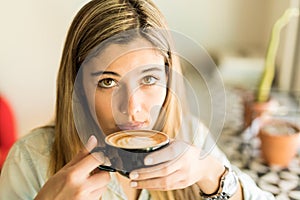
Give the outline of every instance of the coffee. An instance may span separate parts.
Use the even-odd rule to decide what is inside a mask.
[[[132,130],[128,131],[125,131],[117,132],[106,137],[106,143],[111,146],[124,149],[133,150],[147,151],[154,150],[168,143],[169,139],[167,135],[161,132],[156,131],[140,130]]]
[[[127,130],[114,133],[110,135],[106,136],[105,141],[107,145],[105,148],[98,148],[94,151],[102,151],[107,155],[111,162],[111,166],[100,165],[98,169],[109,171],[117,171],[124,176],[129,177],[129,174],[132,170],[145,167],[150,167],[144,165],[144,160],[147,155],[156,150],[166,147],[169,143],[169,137],[164,133],[158,131],[148,130]]]

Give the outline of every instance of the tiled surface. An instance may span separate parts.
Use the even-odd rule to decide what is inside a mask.
[[[288,167],[284,168],[281,168],[277,166],[268,166],[261,157],[260,152],[260,141],[253,132],[248,129],[242,131],[242,118],[243,108],[241,104],[241,99],[238,94],[231,90],[228,90],[227,103],[228,101],[226,122],[221,136],[218,141],[219,145],[228,157],[231,162],[253,178],[259,187],[274,194],[278,200],[300,200],[300,153],[292,160]]]

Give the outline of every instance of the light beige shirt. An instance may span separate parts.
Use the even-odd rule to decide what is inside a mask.
[[[0,184],[0,200],[32,200],[37,194],[48,178],[47,173],[51,148],[53,143],[54,133],[54,127],[45,127],[43,128],[35,129],[29,134],[18,140],[11,149],[1,173]],[[230,167],[237,173],[239,179],[243,187],[244,198],[247,200],[270,199],[275,199],[272,195],[259,189],[250,177],[233,166]],[[186,134],[177,136],[178,139],[183,139],[199,146],[205,146],[206,139],[207,134],[203,134],[208,131],[203,127],[196,127],[194,122],[183,127],[185,133],[189,132],[185,129],[190,129],[197,133],[202,132],[202,134],[197,134],[191,135]],[[114,173],[111,173],[111,181],[108,185],[108,188],[102,197],[103,200],[127,200],[125,194]],[[205,149],[227,165],[230,165],[224,154],[214,145],[207,145],[212,147]],[[139,197],[139,200],[148,200],[152,198],[147,190],[142,190]]]

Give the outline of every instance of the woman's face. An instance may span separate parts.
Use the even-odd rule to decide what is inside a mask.
[[[165,69],[165,58],[145,40],[141,39],[137,39],[127,45],[112,44],[107,47],[98,55],[90,60],[84,70],[84,86],[91,112],[98,122],[103,132],[107,135],[120,130],[139,129],[152,129],[158,117],[167,94],[167,79]]]

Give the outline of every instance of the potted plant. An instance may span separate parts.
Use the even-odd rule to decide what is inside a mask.
[[[262,156],[269,165],[276,165],[282,167],[287,167],[290,162],[297,153],[300,143],[300,131],[299,126],[294,123],[281,119],[276,119],[272,118],[262,118],[261,124],[260,124],[258,136],[261,142],[261,152]]]
[[[265,60],[264,69],[259,85],[254,95],[249,94],[244,97],[245,101],[245,111],[244,115],[245,121],[245,126],[248,127],[251,123],[253,119],[259,116],[266,111],[271,111],[275,109],[278,104],[275,100],[270,97],[271,90],[273,81],[275,76],[275,65],[276,55],[280,40],[280,35],[281,31],[285,25],[289,22],[291,18],[299,15],[299,8],[288,8],[281,17],[277,20],[272,29],[270,40],[267,51]]]

